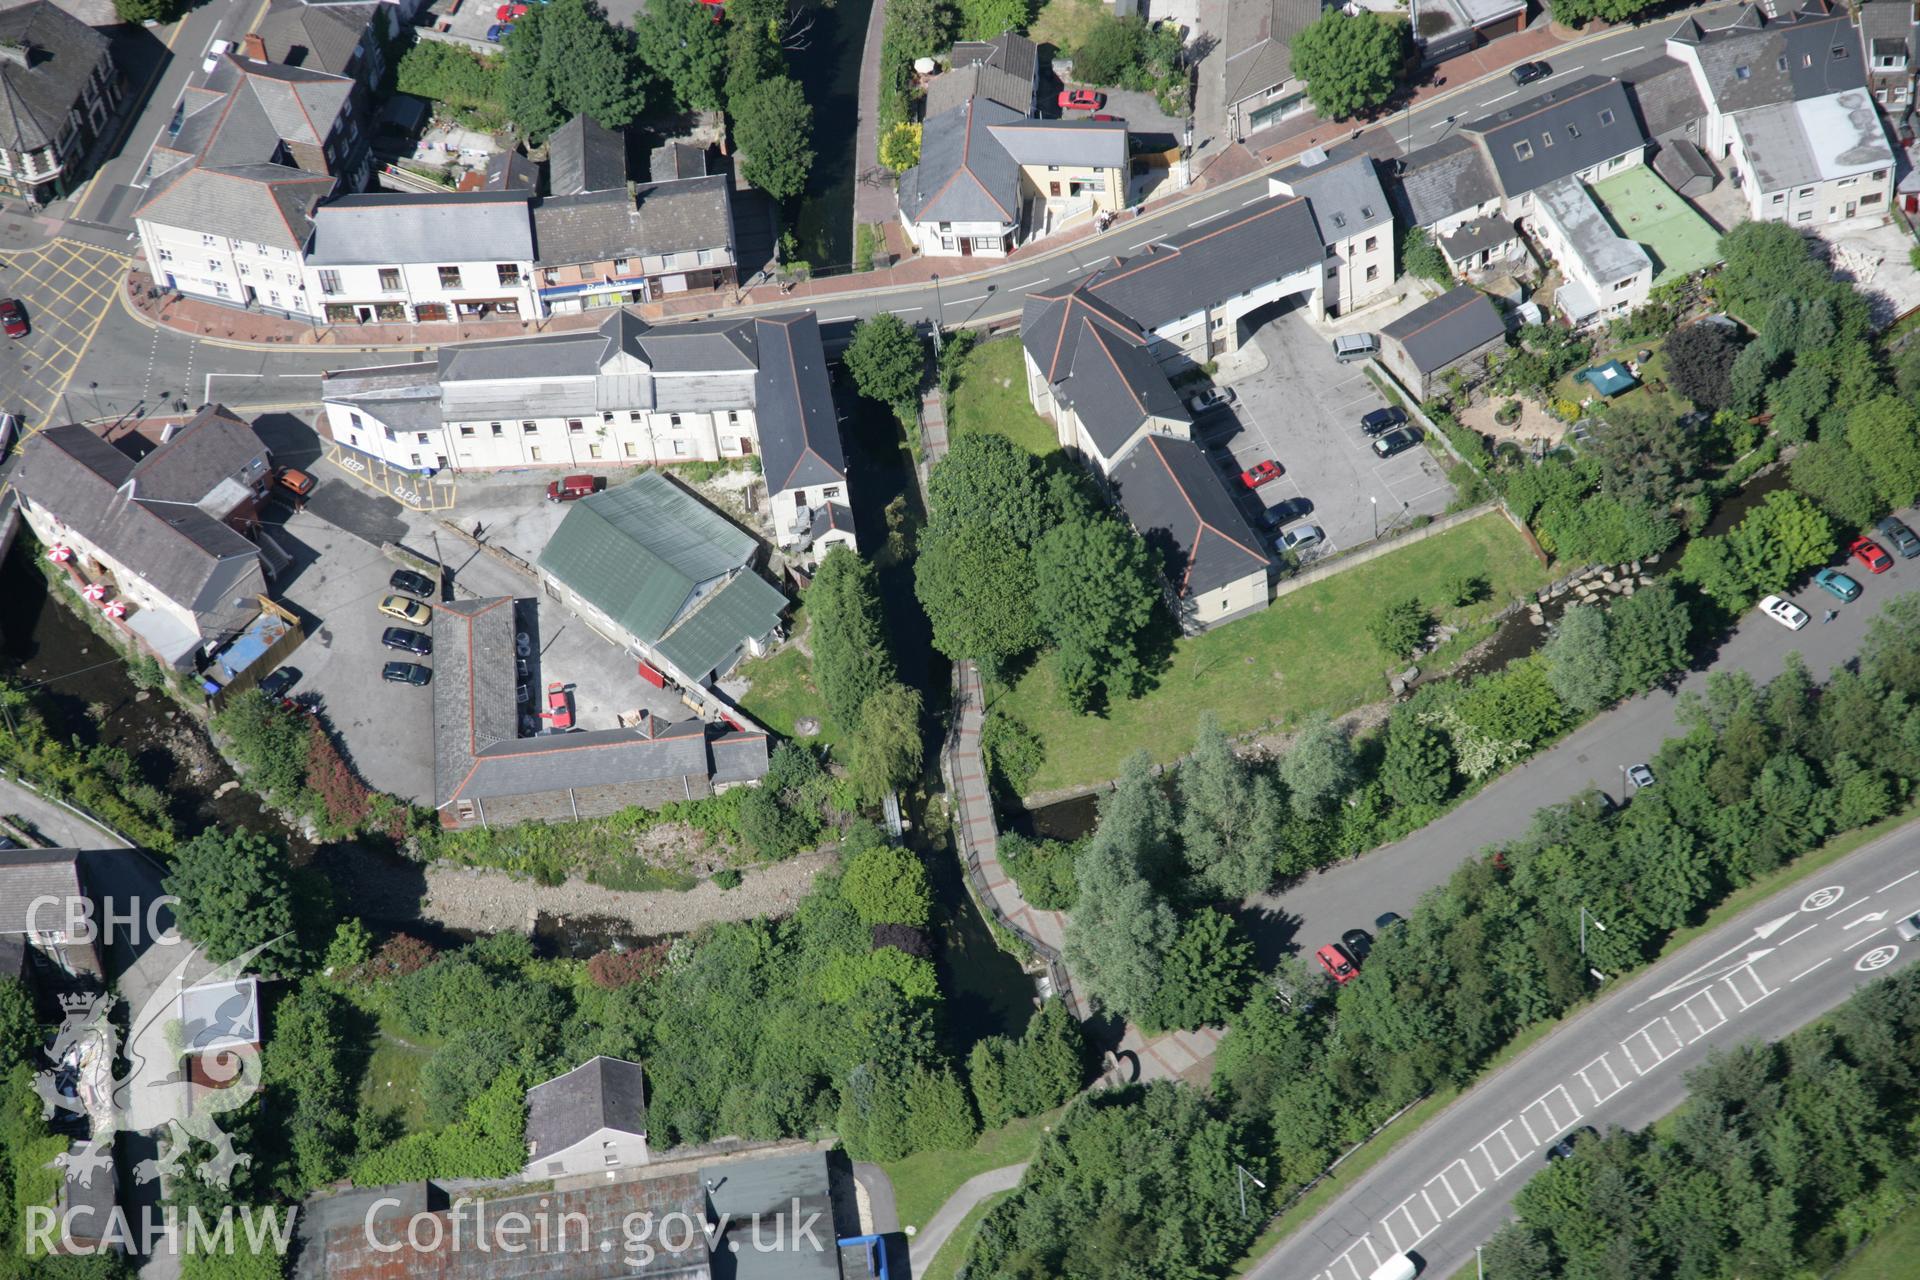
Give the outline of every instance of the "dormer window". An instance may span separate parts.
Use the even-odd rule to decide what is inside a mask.
[[[1376,215],[1372,206],[1363,205],[1360,210],[1361,216],[1370,223]]]
[[[1514,149],[1517,159],[1523,161],[1530,160],[1533,155],[1531,144],[1525,140],[1521,140],[1514,143]]]
[[[1542,143],[1547,148],[1551,148],[1554,144],[1553,136],[1550,131],[1542,133]]]
[[[1848,56],[1846,46],[1832,46],[1831,53],[1834,60],[1845,60]]]
[[[1785,55],[1781,55],[1777,60],[1777,69],[1783,72],[1788,71],[1788,61]]]
[[[1331,216],[1331,221],[1336,228],[1344,228],[1346,224],[1346,219],[1343,212],[1336,211]]]

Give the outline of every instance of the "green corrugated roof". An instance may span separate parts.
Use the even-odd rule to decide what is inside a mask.
[[[748,638],[761,639],[774,630],[788,602],[782,593],[751,570],[746,568],[704,601],[655,646],[662,657],[696,679],[717,668]]]
[[[701,584],[719,579],[750,561],[756,544],[750,536],[658,472],[648,472],[628,483],[576,502],[539,556],[538,565],[643,642],[655,645]],[[761,586],[778,598],[778,592],[763,582]]]

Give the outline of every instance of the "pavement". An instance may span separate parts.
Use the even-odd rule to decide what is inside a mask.
[[[133,848],[131,844],[110,830],[61,803],[14,779],[0,775],[0,812],[24,818],[57,847],[87,849],[114,848]]]
[[[973,1176],[961,1185],[912,1238],[910,1250],[911,1269],[914,1276],[924,1275],[941,1248],[973,1208],[989,1196],[1010,1190],[1017,1186],[1029,1164],[1023,1162]]]
[[[1920,829],[1909,824],[1769,899],[1615,989],[1504,1069],[1491,1074],[1401,1145],[1328,1208],[1245,1273],[1260,1280],[1363,1280],[1393,1254],[1412,1250],[1427,1276],[1448,1277],[1508,1220],[1514,1197],[1541,1165],[1545,1147],[1576,1126],[1639,1128],[1674,1110],[1687,1096],[1686,1074],[1713,1053],[1756,1039],[1777,1040],[1838,1006],[1861,986],[1911,961],[1920,948],[1900,941],[1891,926],[1920,908]]]

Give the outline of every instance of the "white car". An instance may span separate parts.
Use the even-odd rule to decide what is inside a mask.
[[[232,42],[220,39],[214,39],[208,47],[203,62],[203,71],[210,74],[216,69],[223,55],[229,50],[235,47]]]
[[[1896,924],[1896,933],[1904,941],[1911,941],[1920,937],[1920,913],[1906,917]]]
[[[1236,393],[1230,388],[1213,386],[1187,398],[1186,405],[1191,415],[1198,417],[1232,404],[1236,399]]]
[[[1762,613],[1792,630],[1798,630],[1807,626],[1810,620],[1809,615],[1791,602],[1780,597],[1770,595],[1760,600],[1758,608]]]
[[[0,413],[0,460],[4,460],[11,444],[18,430],[20,422],[19,416],[7,413]]]

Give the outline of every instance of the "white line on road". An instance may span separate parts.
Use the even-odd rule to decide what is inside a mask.
[[[1484,105],[1489,106],[1517,95],[1519,90],[1515,90],[1491,99]]]
[[[1041,277],[1029,283],[1028,288],[1040,286],[1049,282],[1050,277]]]
[[[838,323],[856,319],[857,317],[853,315],[845,315],[826,318],[821,322],[826,323]]]
[[[1845,949],[1850,950],[1881,934],[1887,932],[1887,929],[1883,927],[1874,931],[1874,932],[1848,943]]]
[[[1188,224],[1188,228],[1196,227],[1228,215],[1232,211],[1224,209],[1194,220]]]
[[[922,307],[908,307],[910,308],[890,309],[888,313],[896,315],[915,314],[925,309]]]
[[[1916,870],[1908,873],[1902,876],[1890,883],[1881,887],[1877,892],[1884,892],[1916,876],[1920,876],[1920,870]]]
[[[1642,49],[1636,48],[1634,49],[1629,49],[1605,56],[1600,59],[1602,62],[1642,53]]]
[[[1257,195],[1247,200],[1242,202],[1240,207],[1246,207],[1252,204],[1268,198],[1266,195]]]
[[[1829,956],[1819,961],[1791,978],[1789,982],[1796,982],[1802,978],[1809,975],[1830,962],[1833,958]]]
[[[962,298],[956,299],[956,305],[960,305],[982,300],[989,295],[983,294],[974,297]]]
[[[1781,941],[1780,945],[1782,946],[1817,928],[1817,922],[1808,925],[1797,931]]]

